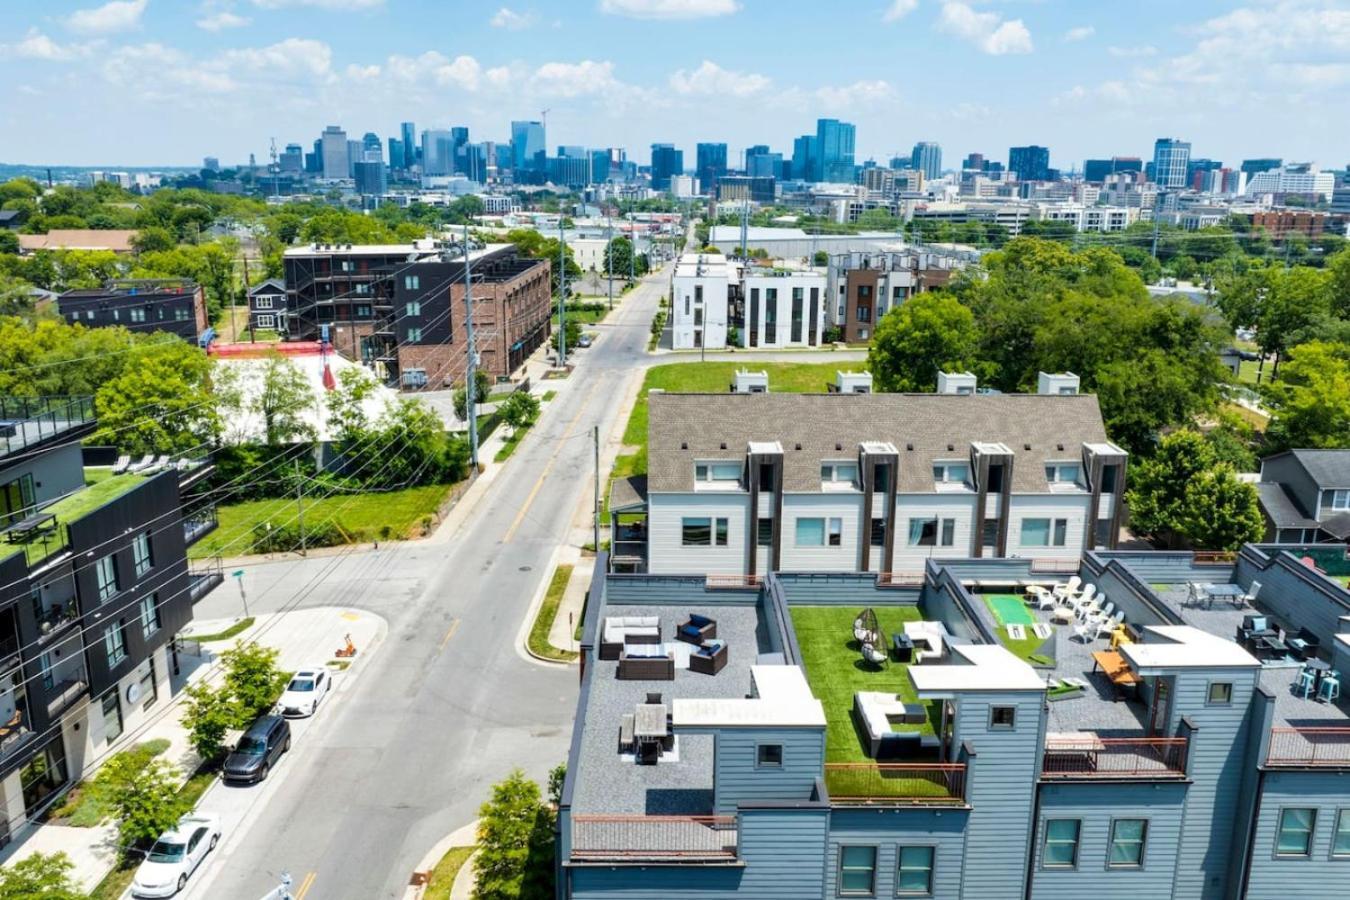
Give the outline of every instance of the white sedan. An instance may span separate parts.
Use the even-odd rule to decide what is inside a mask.
[[[313,715],[331,687],[331,675],[324,666],[302,668],[296,671],[278,702],[277,709],[280,714],[287,717]]]
[[[166,898],[174,896],[184,888],[189,878],[211,850],[215,848],[221,835],[219,819],[214,815],[207,813],[191,813],[180,819],[176,826],[159,837],[136,872],[131,888],[131,896],[139,898]]]

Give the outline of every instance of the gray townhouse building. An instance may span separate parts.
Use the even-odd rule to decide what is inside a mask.
[[[716,394],[650,393],[647,476],[616,482],[611,497],[614,570],[752,576],[773,572],[869,572],[920,576],[929,560],[1012,557],[1075,563],[1083,551],[1117,547],[1129,455],[1108,440],[1095,396],[1078,394],[1075,376],[1068,376],[1068,394],[1048,375],[1044,394],[975,393],[973,376],[943,374],[944,394],[855,393],[847,388],[819,394],[755,392]]]
[[[764,898],[925,897],[970,900],[1327,899],[1350,893],[1350,707],[1336,688],[1350,665],[1350,592],[1283,545],[1246,545],[1236,554],[1080,549],[1073,560],[971,557],[926,559],[919,577],[897,580],[867,571],[814,572],[771,568],[751,575],[612,572],[602,553],[590,588],[582,641],[581,692],[557,827],[558,898]]]
[[[1350,449],[1292,449],[1263,459],[1257,485],[1263,514],[1267,527],[1266,539],[1273,542],[1301,544],[1350,541]]]

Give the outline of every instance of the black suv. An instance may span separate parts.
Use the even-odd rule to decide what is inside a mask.
[[[233,751],[228,755],[223,766],[222,777],[228,782],[256,783],[265,779],[271,768],[290,747],[290,727],[286,719],[275,715],[264,715],[255,720],[244,733]]]

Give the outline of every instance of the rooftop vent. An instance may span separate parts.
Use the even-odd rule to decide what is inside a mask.
[[[977,377],[972,373],[967,372],[951,373],[939,371],[937,383],[937,393],[942,394],[969,395],[975,393],[977,385]]]
[[[721,442],[720,445],[720,449],[722,450],[726,450],[727,448],[727,443],[725,442]]]
[[[681,445],[681,450],[688,450],[688,446],[687,442],[682,442]]]
[[[1077,395],[1080,391],[1080,377],[1072,372],[1056,373],[1047,373],[1042,371],[1038,373],[1037,393],[1043,395]]]

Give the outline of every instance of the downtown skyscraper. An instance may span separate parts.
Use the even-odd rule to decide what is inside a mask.
[[[1173,138],[1160,138],[1155,142],[1154,157],[1154,181],[1160,188],[1181,188],[1187,184],[1187,169],[1191,152],[1191,143]]]
[[[819,182],[834,182],[853,183],[855,176],[855,126],[851,123],[822,118],[818,120],[814,143],[811,147],[814,172],[813,180]],[[794,152],[794,164],[797,157]]]
[[[911,167],[923,173],[925,180],[935,180],[940,177],[942,168],[942,153],[941,146],[935,142],[924,141],[915,144],[911,154]]]

